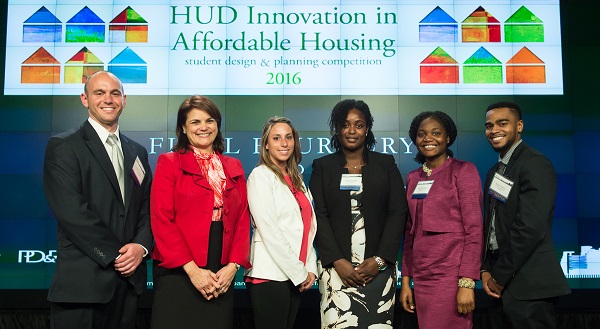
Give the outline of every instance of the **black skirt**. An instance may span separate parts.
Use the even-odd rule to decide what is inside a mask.
[[[160,267],[157,261],[154,261],[154,295],[151,325],[151,329],[175,329],[200,328],[231,329],[233,325],[233,298],[234,290],[232,285],[225,294],[207,301],[202,295],[192,284],[183,268],[167,269]],[[203,268],[216,272],[224,266],[221,264],[223,233],[223,223],[219,221],[213,221],[210,230],[207,266]]]

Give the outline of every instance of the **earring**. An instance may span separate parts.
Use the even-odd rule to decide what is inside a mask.
[[[183,133],[186,134],[186,131],[184,129]]]

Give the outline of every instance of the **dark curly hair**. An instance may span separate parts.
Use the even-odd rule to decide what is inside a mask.
[[[347,99],[337,102],[332,111],[329,120],[330,133],[332,134],[331,143],[336,151],[341,151],[342,145],[339,139],[339,133],[344,125],[349,111],[353,109],[356,109],[363,113],[368,131],[365,141],[365,150],[371,150],[375,147],[376,141],[372,129],[374,119],[367,104],[363,100]]]
[[[420,123],[426,119],[431,118],[439,122],[443,127],[445,131],[449,138],[449,142],[447,147],[450,147],[454,142],[457,136],[457,129],[455,124],[451,117],[445,113],[440,111],[427,111],[419,114],[412,120],[409,131],[409,135],[413,143],[416,144],[417,133],[419,129]],[[425,161],[425,158],[419,150],[415,158],[415,161],[422,165]],[[451,157],[453,156],[453,151],[447,148],[446,154]]]

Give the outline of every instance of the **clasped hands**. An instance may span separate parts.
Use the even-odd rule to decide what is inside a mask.
[[[345,259],[338,259],[333,264],[336,271],[345,286],[350,287],[355,287],[364,286],[373,280],[375,276],[379,273],[379,267],[373,257],[369,257],[356,267],[351,263]]]
[[[114,266],[115,270],[119,272],[122,276],[126,277],[130,277],[135,271],[143,260],[145,251],[141,245],[137,243],[128,243],[119,249],[119,254],[120,254],[114,262]]]
[[[210,300],[213,298],[217,298],[221,295],[226,293],[230,287],[237,270],[235,263],[230,263],[221,268],[218,272],[215,273],[207,269],[199,268],[194,261],[191,261],[186,264],[183,267],[193,285],[202,295],[205,299]]]

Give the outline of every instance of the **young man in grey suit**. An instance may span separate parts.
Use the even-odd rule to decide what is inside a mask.
[[[44,167],[44,187],[47,199],[57,221],[58,256],[56,270],[49,290],[48,299],[51,303],[51,328],[116,328],[134,328],[137,309],[137,298],[146,288],[146,269],[144,259],[152,245],[152,238],[149,220],[149,204],[151,173],[145,148],[120,133],[118,120],[126,104],[126,98],[121,81],[111,73],[103,71],[92,74],[87,80],[80,100],[88,110],[89,118],[77,129],[52,137],[49,141],[46,149]]]
[[[557,186],[555,173],[551,162],[543,155],[526,144],[521,138],[524,124],[521,115],[521,110],[518,105],[510,102],[498,102],[487,107],[485,127],[487,139],[495,151],[499,153],[499,162],[490,169],[487,175],[484,187],[485,229],[486,235],[481,273],[481,278],[484,290],[492,299],[491,315],[493,327],[523,329],[533,328],[548,329],[556,328],[554,312],[554,302],[557,296],[568,294],[570,290],[554,249],[552,237],[552,224]]]

